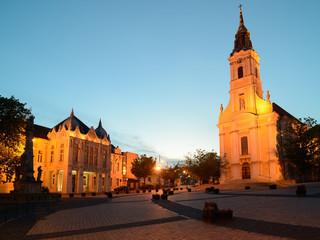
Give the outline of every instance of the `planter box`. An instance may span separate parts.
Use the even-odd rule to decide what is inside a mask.
[[[205,204],[203,210],[203,217],[204,221],[209,222],[214,222],[218,217],[218,207],[216,203],[214,202],[205,202]]]
[[[119,194],[119,191],[114,192],[117,194]]]
[[[188,188],[188,192],[191,192],[191,190],[192,189]]]
[[[153,194],[152,197],[153,200],[160,200],[160,195],[158,194]]]
[[[93,195],[91,196],[96,196],[96,193],[94,192],[90,193]]]
[[[107,193],[108,198],[112,198],[112,193],[110,192]]]
[[[140,190],[136,190],[136,193],[140,193]]]
[[[180,188],[180,190],[183,190],[183,188]]]
[[[299,185],[301,186],[297,186],[296,191],[296,195],[299,197],[306,197],[306,192],[307,194],[306,190],[305,185]]]
[[[74,197],[74,193],[69,193],[69,197]]]
[[[143,193],[146,193],[146,190],[144,188]]]
[[[224,210],[219,210],[218,213],[218,219],[227,220],[229,220],[233,218],[233,211],[230,209],[222,209]]]
[[[268,186],[270,187],[269,188],[270,190],[277,189],[277,185],[276,184],[272,184]]]
[[[151,189],[149,189],[148,192],[151,192]]]
[[[219,194],[219,189],[215,189],[213,190],[215,194]]]
[[[86,193],[81,193],[81,196],[84,197],[86,196]]]
[[[250,186],[245,186],[245,190],[250,190]]]
[[[161,196],[161,200],[167,200],[168,196],[167,194],[162,194]]]
[[[173,195],[174,193],[174,191],[169,191],[168,193],[169,195]]]

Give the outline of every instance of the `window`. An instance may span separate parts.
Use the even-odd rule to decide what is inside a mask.
[[[148,177],[148,181],[151,182],[151,177]]]
[[[89,152],[89,148],[87,145],[85,148],[85,152],[84,163],[87,164],[88,164]]]
[[[103,150],[103,166],[105,167],[106,166],[107,152],[106,150]]]
[[[84,174],[83,179],[83,185],[86,186],[87,184],[87,178]]]
[[[116,185],[119,186],[119,179],[117,177],[116,181]]]
[[[90,152],[89,163],[92,164],[93,162],[93,147],[90,147]]]
[[[239,110],[243,110],[247,107],[245,107],[245,103],[244,94],[243,93],[239,95]]]
[[[78,151],[80,150],[74,149],[73,154],[73,160],[74,162],[78,162],[79,160],[79,156]]]
[[[50,158],[50,162],[53,163],[54,161],[54,152],[55,151],[51,150]]]
[[[60,149],[60,161],[62,162],[64,159],[64,149]]]
[[[94,159],[94,164],[97,164],[98,162],[98,148],[95,148]]]
[[[117,171],[118,173],[120,169],[120,165],[118,161],[117,163]]]
[[[238,79],[242,78],[243,76],[243,69],[244,68],[240,67],[238,69]]]
[[[241,155],[247,155],[248,153],[248,141],[247,137],[242,137],[241,140]]]
[[[38,152],[38,162],[42,162],[42,157],[43,153],[40,149]]]

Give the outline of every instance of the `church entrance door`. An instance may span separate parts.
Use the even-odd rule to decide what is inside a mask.
[[[250,171],[250,165],[248,163],[244,163],[242,167],[242,179],[249,179],[251,178]]]

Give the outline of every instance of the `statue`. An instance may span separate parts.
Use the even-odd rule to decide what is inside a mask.
[[[267,96],[266,94],[267,100],[270,104],[270,95],[268,90],[267,92]]]
[[[42,171],[41,166],[38,167],[38,171],[37,180],[38,182],[41,181],[41,177],[43,169]]]
[[[221,114],[223,111],[223,104],[221,104],[220,109]]]

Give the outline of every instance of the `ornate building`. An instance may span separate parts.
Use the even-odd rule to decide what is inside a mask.
[[[72,109],[70,116],[52,128],[52,129],[34,124],[33,151],[33,156],[35,176],[40,165],[43,171],[41,175],[42,186],[47,186],[50,192],[73,193],[94,192],[98,193],[105,192],[109,192],[116,187],[126,185],[126,178],[132,176],[127,173],[127,166],[131,167],[131,162],[139,155],[128,152],[122,152],[118,147],[114,148],[111,143],[110,137],[102,126],[101,120],[96,129],[87,126],[75,116]],[[0,185],[0,192],[8,192],[13,189],[13,182]]]
[[[225,110],[221,106],[218,126],[219,130],[220,150],[220,155],[225,164],[226,164],[221,173],[221,182],[230,180],[251,179],[255,181],[274,181],[282,179],[281,171],[277,155],[276,154],[277,122],[278,118],[284,115],[293,117],[274,103],[270,103],[270,96],[268,91],[266,95],[266,101],[263,97],[262,83],[260,77],[259,54],[253,49],[250,37],[250,33],[245,26],[243,20],[242,11],[240,8],[240,21],[238,30],[235,36],[234,48],[229,58],[231,79],[230,84],[230,98],[229,103]]]

